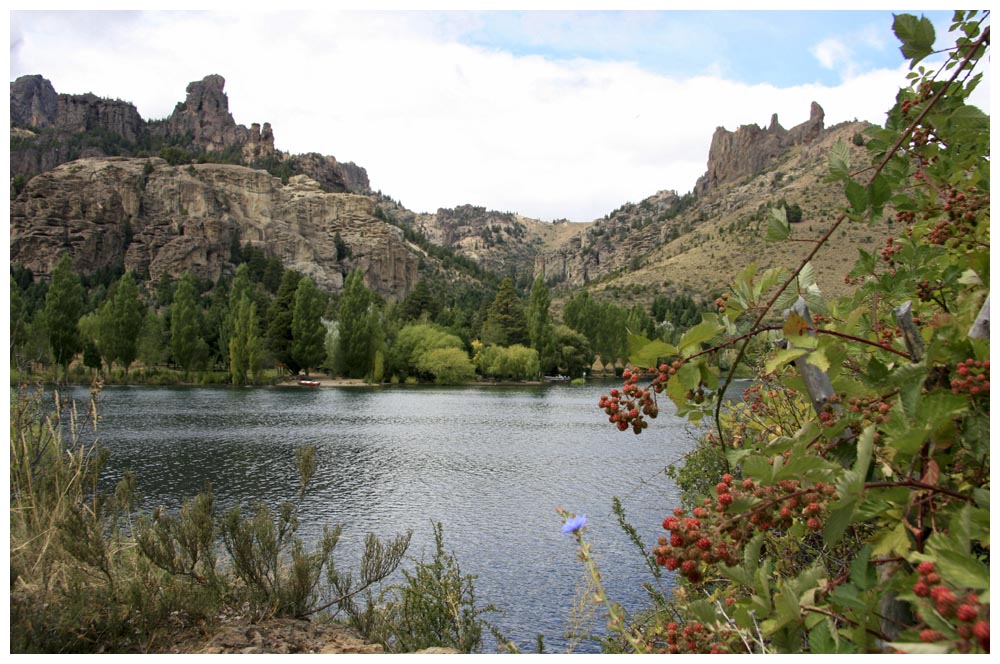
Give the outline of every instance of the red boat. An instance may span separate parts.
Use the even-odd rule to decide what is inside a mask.
[[[320,384],[320,382],[316,380],[299,380],[297,384],[301,386],[312,387],[318,387]]]

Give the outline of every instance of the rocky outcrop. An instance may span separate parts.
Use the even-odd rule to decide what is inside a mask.
[[[54,122],[57,110],[58,96],[50,81],[39,75],[21,76],[10,84],[10,118],[12,126],[41,129],[51,126]]]
[[[88,132],[104,132],[125,142],[134,143],[141,138],[143,131],[143,122],[136,109],[132,104],[123,101],[102,99],[90,93],[81,95],[57,94],[50,81],[38,75],[21,77],[10,84],[11,98],[11,124],[16,127],[38,130],[49,129],[68,134],[76,134]]]
[[[78,95],[57,94],[50,82],[39,75],[23,76],[11,83],[11,119],[12,133],[11,176],[29,177],[75,159],[89,157],[142,155],[143,138],[154,138],[167,145],[179,145],[196,155],[207,153],[223,154],[225,161],[242,160],[244,164],[273,166],[286,162],[285,169],[305,174],[320,183],[327,192],[371,193],[367,172],[357,164],[339,162],[333,157],[312,153],[292,156],[276,150],[274,133],[270,123],[254,123],[249,127],[237,124],[230,112],[224,77],[214,74],[189,84],[185,101],[178,104],[167,119],[144,122],[132,104],[100,98],[92,94]]]
[[[237,124],[229,110],[228,97],[224,91],[225,83],[224,77],[214,74],[205,77],[200,81],[191,82],[186,89],[187,96],[185,101],[178,104],[165,122],[156,126],[154,132],[168,139],[189,138],[188,148],[194,151],[221,152],[238,147],[247,161],[274,156],[274,137],[270,125],[265,123],[263,129],[256,122],[249,128]]]
[[[239,166],[216,164],[171,166],[161,159],[134,159],[113,157],[72,161],[33,178],[11,205],[10,255],[12,263],[25,267],[44,278],[64,253],[70,255],[78,272],[91,273],[102,268],[121,266],[155,282],[164,277],[178,278],[186,271],[213,281],[233,271],[232,248],[248,242],[311,278],[322,288],[338,292],[348,271],[360,268],[369,286],[390,300],[402,297],[417,282],[420,257],[404,240],[402,230],[375,218],[375,202],[369,197],[324,192],[317,182],[303,175],[292,177],[286,186],[266,172]],[[338,258],[335,239],[338,235],[350,249],[350,256]]]
[[[780,124],[776,114],[772,115],[770,125],[765,129],[753,124],[740,126],[734,133],[719,126],[713,135],[710,146],[707,171],[696,183],[695,191],[700,197],[722,184],[762,172],[790,147],[813,142],[819,138],[824,129],[824,112],[817,102],[812,102],[809,120],[786,131]]]
[[[321,155],[317,153],[307,153],[294,156],[297,169],[314,180],[320,183],[325,190],[333,192],[349,192],[366,194],[371,192],[366,170],[352,163],[340,163],[334,157]]]

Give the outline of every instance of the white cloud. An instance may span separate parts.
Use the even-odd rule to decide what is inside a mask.
[[[851,49],[839,39],[835,38],[829,38],[822,41],[813,47],[812,53],[824,68],[833,70],[850,63],[852,54]]]
[[[748,85],[711,75],[688,78],[657,75],[625,62],[550,59],[464,45],[443,37],[441,25],[400,13],[247,14],[154,13],[141,18],[131,14],[80,30],[79,18],[64,14],[44,17],[44,26],[12,16],[25,38],[11,57],[11,76],[37,72],[51,79],[58,92],[95,94],[132,100],[145,118],[165,117],[183,97],[187,83],[216,72],[226,78],[231,111],[238,123],[271,122],[279,149],[295,153],[316,151],[365,166],[373,186],[419,212],[471,203],[543,219],[566,218],[585,222],[665,188],[688,192],[705,169],[711,135],[717,126],[766,125],[775,111],[786,128],[807,120],[814,99],[826,109],[828,124],[858,118],[880,123],[904,80],[903,70],[858,73],[836,87]],[[850,50],[831,41],[815,55],[839,67]]]

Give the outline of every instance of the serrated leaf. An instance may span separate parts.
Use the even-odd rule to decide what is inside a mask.
[[[798,274],[799,288],[801,289],[805,289],[812,285],[816,284],[816,273],[815,268],[811,262],[807,262],[802,268]]]
[[[809,352],[807,349],[795,348],[788,348],[780,351],[770,358],[767,362],[765,368],[765,373],[770,373],[774,371],[778,368],[788,363],[793,361]]]
[[[658,340],[648,341],[635,351],[629,357],[629,361],[635,366],[643,368],[652,368],[657,366],[657,361],[663,358],[667,358],[677,354],[677,349],[671,344]],[[636,335],[630,335],[630,351],[632,347],[631,337]]]
[[[850,150],[846,142],[839,140],[831,149],[829,156],[829,168],[832,179],[847,179],[850,175]]]
[[[768,227],[765,239],[769,242],[778,242],[783,241],[789,238],[791,234],[791,229],[787,219],[785,208],[772,208],[768,223]]]
[[[853,180],[848,180],[845,189],[846,196],[851,205],[852,211],[860,213],[867,209],[869,202],[867,189],[859,183]]]
[[[686,354],[688,349],[700,350],[700,344],[709,340],[722,331],[722,327],[716,322],[711,320],[706,319],[697,325],[689,329],[683,336],[679,344],[679,349]]]
[[[801,316],[792,310],[786,318],[782,328],[783,333],[787,338],[803,336],[808,333],[809,325],[807,321]]]
[[[956,109],[948,118],[948,122],[952,128],[972,132],[981,133],[988,132],[990,127],[990,117],[978,108],[974,106],[963,105]]]
[[[904,57],[909,60],[911,69],[921,60],[932,53],[935,36],[933,24],[925,17],[918,18],[909,14],[894,15],[893,30],[897,37],[902,43],[900,50]]]
[[[904,524],[900,522],[893,528],[889,530],[882,530],[875,538],[873,542],[873,554],[877,556],[903,555],[909,551],[910,545],[906,529]]]
[[[878,174],[868,188],[869,192],[869,201],[874,208],[881,208],[892,197],[893,191],[887,180],[882,174]]]

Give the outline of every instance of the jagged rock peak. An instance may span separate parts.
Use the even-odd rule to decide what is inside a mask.
[[[823,133],[825,114],[821,106],[815,101],[811,104],[809,120],[786,131],[780,124],[777,114],[772,114],[768,129],[763,129],[755,124],[742,125],[733,133],[719,126],[712,137],[706,173],[696,182],[695,191],[698,195],[704,195],[721,184],[762,172],[781,154],[791,146],[814,142]]]
[[[57,110],[57,94],[50,81],[39,75],[25,75],[10,83],[10,112],[12,125],[20,127],[43,128],[47,127],[54,123]]]

